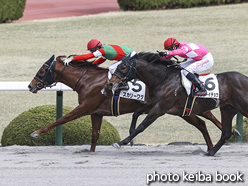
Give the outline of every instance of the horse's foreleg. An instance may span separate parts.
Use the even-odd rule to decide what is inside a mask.
[[[146,112],[150,109],[150,105],[146,105],[146,106],[140,108],[135,111],[132,116],[132,120],[129,131],[130,136],[134,131],[136,127],[137,120],[139,116],[145,113],[148,113]],[[133,140],[129,143],[131,143],[132,146],[133,144]]]
[[[197,128],[202,134],[205,140],[208,147],[208,152],[212,147],[213,149],[213,145],[207,129],[206,126],[205,122],[201,119],[195,115],[191,115],[191,116],[182,117],[183,119]]]
[[[159,117],[165,113],[163,113],[159,112],[159,107],[158,109],[154,109],[154,107],[148,114],[146,117],[141,123],[134,131],[133,133],[123,140],[117,143],[113,144],[114,147],[119,148],[120,146],[128,144],[130,141],[140,133],[142,132],[150,125]]]
[[[73,110],[71,112],[60,118],[55,122],[36,131],[31,134],[31,136],[36,138],[39,137],[40,134],[45,133],[58,126],[59,125],[65,124],[66,123],[70,121],[78,118],[84,115],[90,114],[91,113],[87,113],[90,111],[84,108],[85,107],[81,104],[78,106]],[[87,112],[85,111],[87,110]]]
[[[209,151],[207,154],[207,155],[212,156],[214,156],[219,149],[223,146],[226,141],[227,140],[231,137],[232,133],[232,121],[233,117],[237,114],[237,111],[232,107],[228,105],[225,106],[220,108],[221,112],[221,119],[223,127],[222,132],[221,138],[220,139],[216,145],[211,149]]]
[[[101,128],[102,120],[103,116],[97,115],[98,114],[93,114],[91,115],[92,127],[92,141],[90,150],[91,152],[95,152],[96,144],[99,138],[100,128]]]

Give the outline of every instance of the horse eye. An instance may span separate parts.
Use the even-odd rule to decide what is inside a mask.
[[[126,65],[121,65],[121,70],[124,70],[128,67]]]
[[[38,73],[40,76],[44,76],[46,72],[45,69],[41,68]]]

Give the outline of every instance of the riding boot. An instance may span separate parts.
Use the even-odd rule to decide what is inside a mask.
[[[202,83],[197,77],[197,76],[191,73],[189,73],[185,76],[198,88],[198,91],[195,92],[194,95],[199,95],[203,96],[207,95],[207,91],[205,87]]]

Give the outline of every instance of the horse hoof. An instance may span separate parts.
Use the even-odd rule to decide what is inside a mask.
[[[241,136],[240,132],[236,129],[233,130],[234,136]]]
[[[40,137],[39,136],[36,132],[32,132],[34,133],[31,133],[31,137],[36,138]]]
[[[117,149],[120,149],[122,147],[117,143],[113,143],[112,146]]]
[[[208,152],[204,155],[209,156],[214,156],[216,154],[211,151]]]
[[[131,147],[132,146],[134,145],[134,141],[132,139],[130,142]]]

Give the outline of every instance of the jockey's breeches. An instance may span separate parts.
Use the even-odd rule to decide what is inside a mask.
[[[212,53],[208,53],[208,54],[204,56],[201,60],[195,61],[197,60],[193,60],[193,59],[181,64],[180,66],[184,68],[186,70],[182,70],[184,75],[186,76],[189,72],[192,73],[198,73],[209,69],[213,66],[214,62],[213,58],[211,54]]]

